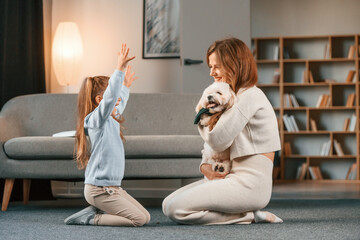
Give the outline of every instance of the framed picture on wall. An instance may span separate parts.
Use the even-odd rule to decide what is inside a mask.
[[[143,33],[143,58],[147,59],[156,58],[180,58],[180,44],[179,39],[180,35],[179,16],[179,0],[144,0]]]

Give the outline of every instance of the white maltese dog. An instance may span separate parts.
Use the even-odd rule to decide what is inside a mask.
[[[213,129],[222,114],[227,110],[233,106],[235,99],[235,94],[231,88],[230,85],[224,82],[215,82],[205,89],[201,98],[195,109],[197,116],[194,123],[199,125],[201,127],[208,127],[210,131]],[[205,162],[212,165],[212,170],[221,174],[225,174],[229,173],[231,168],[230,153],[230,147],[226,150],[221,152],[217,152],[212,149],[207,143],[204,143],[204,148],[202,151],[202,157]]]

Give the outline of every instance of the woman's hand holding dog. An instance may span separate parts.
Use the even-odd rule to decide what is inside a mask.
[[[128,57],[129,52],[129,48],[126,47],[126,44],[122,44],[122,47],[121,52],[119,52],[117,53],[118,57],[118,61],[116,69],[117,69],[124,72],[127,66],[128,62],[134,59],[135,57],[136,56],[130,57]]]
[[[226,178],[224,177],[228,174],[221,174],[212,170],[212,166],[209,164],[203,164],[200,169],[201,173],[208,179],[210,180],[221,179]]]

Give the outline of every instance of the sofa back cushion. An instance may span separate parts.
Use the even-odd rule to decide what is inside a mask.
[[[77,98],[77,94],[33,94],[31,95],[27,95],[16,97],[8,101],[4,106],[1,112],[1,115],[14,124],[16,128],[20,129],[20,136],[50,136],[55,133],[70,130],[75,130],[76,122]]]
[[[197,129],[193,122],[195,115],[195,106],[200,98],[200,94],[142,93],[131,93],[127,106],[124,113],[125,120],[124,124],[125,128],[125,135],[198,135]],[[1,116],[5,117],[20,129],[21,136],[50,136],[55,133],[63,131],[75,130],[76,126],[77,94],[35,94],[16,97],[7,102],[4,106],[1,112]]]
[[[123,115],[125,119],[124,125],[125,129],[124,131],[125,135],[198,135],[197,127],[193,123],[195,116],[195,107],[200,98],[200,94],[173,94],[167,93],[147,94],[133,93],[131,94]]]

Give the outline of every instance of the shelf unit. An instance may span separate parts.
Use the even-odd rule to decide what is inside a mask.
[[[279,156],[278,163],[280,171],[279,181],[297,180],[299,169],[304,162],[309,166],[319,167],[323,177],[322,182],[344,182],[351,183],[360,181],[359,168],[360,138],[359,120],[360,114],[359,70],[360,64],[360,33],[351,35],[299,36],[264,37],[252,39],[252,49],[258,68],[258,87],[262,89],[273,106],[278,119],[282,149]],[[285,124],[290,124],[284,120],[284,116],[293,116],[299,131],[288,131]],[[351,130],[344,130],[344,120],[353,117],[356,121]],[[335,140],[341,145],[344,155],[338,155],[334,144]],[[354,163],[357,169],[352,173],[352,179],[346,179],[347,173]],[[290,143],[291,153],[285,154],[284,143]],[[321,151],[326,143],[330,141],[330,147],[325,154]],[[321,103],[320,95],[327,96],[328,100]],[[306,171],[305,179],[311,179],[310,171]],[[296,98],[298,106],[292,102],[290,95]],[[312,125],[315,121],[316,130],[315,132]],[[354,100],[349,99],[351,95],[355,95]],[[352,73],[353,77],[349,77]]]

